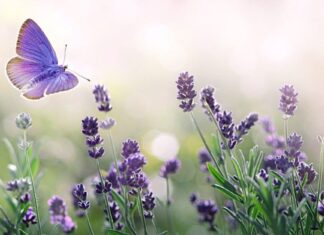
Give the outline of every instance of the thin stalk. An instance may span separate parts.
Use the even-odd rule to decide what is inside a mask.
[[[288,138],[288,117],[284,117],[283,120],[284,118],[284,131],[286,143],[287,146]]]
[[[59,224],[56,223],[53,227],[51,231],[50,235],[54,235],[57,229]]]
[[[202,132],[193,114],[193,112],[190,112],[191,118],[193,122],[195,127],[198,132],[203,143],[208,152],[212,158],[218,171],[223,175],[222,171],[221,171],[219,166],[215,158],[215,157],[209,147],[205,138],[204,137]]]
[[[140,208],[140,215],[142,219],[142,221],[144,228],[144,234],[147,235],[148,235],[146,222],[145,219],[143,206],[141,196],[141,191],[139,188],[138,193],[138,197]]]
[[[30,161],[29,157],[27,153],[27,148],[28,150],[27,143],[27,134],[25,129],[24,131],[24,142],[25,152],[25,156],[27,160],[29,174],[30,180],[31,178],[31,183],[33,196],[37,218],[38,224],[37,222],[38,228],[38,234],[41,235],[42,235],[42,230],[40,222],[40,216],[39,211],[38,204],[35,187],[32,173]]]
[[[157,235],[158,233],[158,231],[156,225],[154,221],[154,219],[153,217],[151,221],[154,228],[155,234]]]
[[[112,229],[114,229],[113,217],[112,216],[110,207],[108,202],[106,193],[104,193],[104,198],[105,204],[109,219],[109,222]],[[99,174],[101,183],[104,188],[104,181],[102,175],[100,171],[100,164],[98,159],[96,159],[98,174]]]
[[[319,176],[318,187],[317,198],[315,206],[315,220],[317,216],[317,208],[319,201],[319,199],[321,191],[321,185],[323,181],[322,182],[323,178],[323,167],[324,161],[323,163],[324,159],[324,142],[322,138],[320,138],[321,142],[320,153],[320,169]]]
[[[115,167],[117,171],[117,175],[119,176],[120,174],[118,166],[118,164],[116,150],[112,136],[111,132],[109,129],[108,132],[110,143],[112,147],[112,150],[114,159]]]
[[[128,199],[126,185],[123,191],[125,202],[125,220],[128,227],[132,233],[134,235],[136,235],[136,232],[133,227],[130,221],[129,222],[128,213]]]
[[[173,228],[171,218],[170,207],[171,203],[170,192],[169,180],[167,176],[166,180],[167,192],[167,199],[166,206],[167,214],[168,228],[170,232],[171,235],[173,235]]]
[[[93,235],[94,235],[94,233],[91,225],[87,211],[86,211],[85,215],[86,215],[87,222],[89,230],[90,230],[90,234]]]

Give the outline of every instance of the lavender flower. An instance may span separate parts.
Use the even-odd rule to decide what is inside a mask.
[[[281,157],[277,157],[275,162],[276,166],[276,169],[281,171],[282,173],[286,173],[289,168],[292,167],[292,164],[287,157],[283,156],[279,156]]]
[[[31,116],[27,113],[23,113],[25,112],[18,114],[18,116],[16,118],[16,124],[17,128],[25,130],[29,128],[32,124],[32,120]]]
[[[317,209],[318,213],[322,216],[324,216],[324,200],[320,200],[318,203]]]
[[[206,164],[207,162],[211,162],[212,160],[212,159],[209,153],[206,148],[202,148],[199,152],[198,156],[199,158],[200,167],[201,171],[205,172],[209,172],[208,171]]]
[[[52,198],[48,200],[49,211],[50,213],[50,218],[51,224],[55,224],[59,223],[63,220],[66,215],[66,205],[62,198],[61,198],[57,196],[53,196]]]
[[[124,158],[128,158],[131,155],[136,153],[140,153],[139,145],[137,141],[136,140],[128,139],[122,143],[122,150],[121,154]]]
[[[86,118],[82,120],[82,133],[87,136],[86,137],[86,143],[88,147],[88,153],[91,158],[97,159],[103,156],[104,152],[104,148],[101,146],[97,146],[102,144],[103,140],[98,133],[98,122],[97,118],[93,117],[86,117]]]
[[[72,188],[71,192],[72,200],[72,204],[75,210],[75,215],[78,217],[83,217],[85,215],[85,211],[79,208],[79,204],[78,206],[80,200],[78,200],[80,199],[74,196],[74,193],[76,186],[75,184]]]
[[[194,101],[194,97],[197,95],[195,90],[193,89],[194,87],[193,76],[189,75],[188,71],[183,73],[180,73],[180,75],[178,78],[177,83],[178,93],[177,100],[178,98],[181,102],[182,103],[178,106],[185,112],[188,112],[192,110],[195,106]]]
[[[303,162],[301,162],[298,167],[297,169],[299,177],[301,178],[301,181],[303,181],[307,173],[307,184],[311,184],[315,179],[315,178],[317,175],[317,173],[313,167],[311,163],[309,166],[307,163]]]
[[[37,224],[37,217],[35,213],[32,208],[33,207],[29,207],[22,219],[23,222],[28,228],[30,224]]]
[[[179,170],[181,166],[181,162],[177,159],[174,159],[166,161],[164,165],[160,168],[160,176],[164,178],[168,178],[169,173],[170,174],[174,174]]]
[[[276,130],[274,125],[270,118],[266,117],[262,117],[264,118],[260,118],[262,119],[260,120],[263,128],[266,133],[270,134],[274,134]]]
[[[110,101],[110,98],[107,91],[104,87],[103,85],[96,85],[93,91],[93,93],[95,97],[96,103],[98,103],[98,110],[104,112],[109,112],[112,108]]]
[[[269,177],[265,169],[261,169],[257,175],[260,179],[261,178],[266,182],[267,182]]]
[[[114,222],[117,226],[115,227],[119,230],[121,230],[123,227],[123,223],[122,225],[119,221],[121,217],[120,209],[118,205],[115,201],[113,201],[109,203],[110,211],[112,216],[113,224]],[[108,214],[108,213],[106,209],[104,211],[106,215],[109,215]],[[109,221],[109,217],[107,216],[106,219],[107,220]]]
[[[208,87],[203,88],[200,93],[200,100],[203,108],[208,109],[204,112],[208,115],[209,115],[208,106],[214,116],[215,115],[219,112],[220,112],[220,106],[216,101],[214,97],[214,88],[210,86],[206,86]]]
[[[275,168],[276,170],[276,156],[272,155],[267,155],[266,157],[265,155],[264,162],[264,168],[267,169],[269,168],[274,170]]]
[[[98,122],[97,118],[93,117],[86,117],[86,118],[82,120],[82,133],[87,136],[96,136],[94,135],[98,134]]]
[[[9,191],[17,191],[19,189],[18,180],[12,180],[14,181],[10,181],[7,183],[6,190]]]
[[[138,172],[140,173],[135,173],[131,179],[129,181],[128,185],[135,188],[139,188],[144,189],[148,187],[149,182],[147,176],[142,172]]]
[[[199,221],[202,223],[208,223],[209,225],[209,229],[213,231],[215,230],[214,223],[215,216],[218,211],[218,209],[214,201],[212,200],[197,200],[195,205],[196,205],[197,212],[199,213]]]
[[[74,198],[77,202],[78,207],[81,209],[85,210],[89,208],[91,202],[87,201],[87,193],[83,184],[77,184],[73,189],[72,194]]]
[[[152,211],[155,207],[156,205],[155,200],[155,196],[154,198],[153,193],[148,191],[144,195],[144,199],[143,197],[142,202],[144,210],[144,214],[145,218],[150,219],[154,218],[153,217],[153,215]]]
[[[292,157],[296,159],[298,158],[301,152],[300,151],[303,141],[301,136],[296,134],[297,133],[294,133],[290,135],[287,140],[287,151],[286,149],[285,153],[288,157]]]
[[[97,159],[103,156],[104,152],[104,148],[102,147],[94,147],[89,149],[88,148],[88,153],[91,158]]]
[[[106,178],[111,184],[114,189],[119,189],[119,184],[117,175],[117,171],[113,165],[112,165],[109,171],[108,172],[108,176],[107,174]]]
[[[192,193],[189,198],[190,202],[193,204],[195,204],[196,203],[198,199],[198,195],[196,193]]]
[[[271,134],[266,137],[266,141],[265,141],[267,145],[273,148],[274,150],[275,151],[283,149],[285,146],[285,141],[284,137],[280,136],[279,136],[276,134]]]
[[[254,113],[252,113],[248,115],[245,120],[241,121],[241,123],[237,126],[235,127],[236,131],[236,135],[235,138],[237,141],[238,142],[242,141],[242,136],[247,134],[248,132],[251,128],[258,120],[258,114]]]
[[[235,125],[233,122],[232,117],[232,113],[230,112],[225,111],[222,113],[218,113],[217,117],[218,123],[220,130],[221,134],[227,139],[228,139],[228,143],[222,143],[222,148],[226,148],[226,144],[228,147],[228,148],[233,149],[237,141],[234,134]]]
[[[30,193],[23,193],[25,194],[21,195],[20,200],[21,203],[26,203],[31,201],[31,197]]]
[[[101,182],[97,182],[95,185],[96,190],[94,191],[98,194],[107,193],[111,191],[112,184],[107,180],[104,181],[104,186]]]
[[[280,103],[279,108],[285,115],[289,116],[293,116],[294,114],[294,112],[297,106],[297,97],[298,93],[297,93],[292,85],[284,85],[280,90],[280,91],[282,94],[280,99]]]
[[[116,121],[112,118],[108,118],[105,120],[100,122],[100,128],[105,129],[103,130],[107,130],[111,129],[115,124],[116,126]]]
[[[61,220],[60,226],[63,232],[67,234],[70,233],[71,233],[75,230],[76,226],[73,221],[71,217],[67,216],[65,216],[62,221]]]

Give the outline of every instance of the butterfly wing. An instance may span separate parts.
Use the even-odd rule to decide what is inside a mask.
[[[28,60],[42,64],[47,65],[51,65],[58,64],[58,62],[55,51],[44,33],[40,27],[31,19],[27,19],[21,27],[18,38],[16,50],[17,54],[22,57]]]
[[[62,91],[65,91],[71,89],[77,85],[78,84],[78,80],[76,76],[69,72],[64,72],[54,75],[46,74],[40,75],[44,77],[45,78],[40,81],[35,83],[23,93],[24,96],[29,99],[39,99],[45,96],[46,95],[48,95]],[[36,79],[33,80],[37,80],[37,77]]]
[[[46,66],[42,65],[42,64],[31,61],[26,60],[18,57],[15,57],[9,61],[6,68],[8,76],[13,85],[20,89],[26,85],[34,78],[40,75],[44,70]]]

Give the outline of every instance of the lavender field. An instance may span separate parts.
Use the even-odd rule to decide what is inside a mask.
[[[15,1],[0,0],[0,63],[2,67],[0,89],[0,234],[35,235],[47,234],[136,235],[256,234],[324,234],[324,188],[323,184],[324,148],[324,105],[322,98],[324,83],[324,17],[320,9],[324,7],[323,2],[291,1],[151,1],[111,0],[107,1]]]

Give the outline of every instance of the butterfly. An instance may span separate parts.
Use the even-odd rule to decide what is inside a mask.
[[[21,91],[24,97],[31,99],[39,99],[45,96],[59,92],[69,90],[75,87],[78,83],[78,79],[75,75],[68,71],[66,65],[58,65],[58,60],[55,51],[41,28],[31,19],[27,19],[21,26],[16,47],[16,52],[18,56],[13,58],[8,62],[6,70],[11,83]]]

